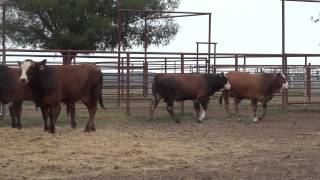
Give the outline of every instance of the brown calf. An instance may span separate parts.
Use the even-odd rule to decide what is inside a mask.
[[[250,99],[253,112],[253,121],[256,122],[258,121],[257,113],[257,101],[261,102],[263,106],[263,112],[261,118],[265,117],[266,112],[267,104],[273,97],[275,92],[279,92],[285,89],[288,89],[289,85],[283,73],[279,73],[273,74],[269,73],[257,74],[250,74],[246,72],[227,72],[227,78],[229,81],[231,86],[230,90],[224,91],[220,98],[220,104],[222,101],[222,97],[224,97],[225,103],[225,108],[228,115],[229,115],[229,96],[234,97],[235,110],[238,115],[238,105],[242,99]]]

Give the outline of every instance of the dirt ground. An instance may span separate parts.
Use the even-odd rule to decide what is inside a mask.
[[[136,112],[131,118],[112,111],[97,114],[97,131],[93,133],[83,133],[84,123],[79,124],[78,129],[74,130],[65,124],[58,124],[57,133],[53,135],[43,132],[40,115],[36,114],[34,118],[37,123],[29,123],[32,113],[24,116],[24,128],[20,130],[8,128],[8,122],[0,122],[0,179],[126,179],[130,180],[141,179],[171,180],[226,179],[319,179],[320,175],[320,111],[287,111],[269,110],[265,119],[258,123],[252,123],[251,118],[247,109],[241,110],[245,114],[240,118],[236,117],[226,120],[224,113],[220,110],[210,112],[207,119],[201,124],[197,124],[191,111],[180,117],[182,122],[181,124],[174,123],[167,114],[156,113],[154,121],[148,123],[144,112]],[[80,115],[79,119],[85,119],[86,115]]]

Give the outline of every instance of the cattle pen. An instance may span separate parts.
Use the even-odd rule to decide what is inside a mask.
[[[64,59],[72,59],[75,54],[72,64],[93,63],[101,69],[103,74],[103,98],[106,109],[98,109],[96,116],[97,131],[89,134],[82,131],[88,116],[85,106],[81,103],[76,103],[76,118],[79,128],[73,129],[69,126],[70,120],[63,105],[57,124],[57,133],[51,134],[42,131],[43,122],[41,114],[32,103],[27,102],[23,105],[22,120],[22,129],[18,130],[10,127],[9,113],[4,113],[0,122],[0,179],[63,179],[80,180],[84,179],[111,180],[121,179],[136,180],[155,180],[242,179],[320,179],[320,120],[319,116],[320,92],[320,54],[285,53],[285,1],[320,2],[312,0],[282,0],[282,54],[234,53],[216,53],[216,43],[211,42],[211,13],[198,13],[209,17],[209,25],[208,42],[197,42],[197,52],[147,52],[148,45],[144,42],[144,52],[121,52],[120,44],[117,51],[55,50],[6,49],[5,41],[5,6],[3,6],[1,63],[18,69],[18,61],[32,59],[37,62],[47,58],[48,65],[61,65]],[[161,102],[153,120],[149,122],[150,103],[152,99],[152,84],[154,76],[158,73],[195,73],[207,74],[236,71],[255,73],[274,73],[283,72],[290,85],[289,90],[277,94],[269,103],[266,118],[256,123],[252,123],[252,114],[248,100],[240,102],[240,115],[233,114],[228,118],[223,108],[217,103],[220,93],[216,93],[210,100],[207,116],[202,123],[197,124],[192,101],[175,102],[175,110],[182,123],[178,124],[171,119],[165,108],[165,103]],[[202,43],[206,45],[208,53],[199,53],[199,47]],[[128,10],[123,10],[118,16],[118,20]],[[118,27],[119,44],[121,31]],[[198,14],[190,12],[188,16]],[[147,32],[145,27],[144,38]],[[211,51],[212,44],[215,50]]]
[[[283,54],[277,54],[224,53],[187,53],[159,52],[121,52],[97,51],[79,51],[65,50],[65,52],[70,52],[79,54],[72,64],[89,63],[93,63],[98,65],[102,70],[104,78],[104,98],[108,101],[114,104],[108,108],[125,108],[128,115],[132,109],[149,109],[151,97],[151,90],[153,78],[156,73],[216,73],[232,71],[244,71],[254,73],[270,72],[268,73],[284,72],[290,85],[290,89],[286,92],[282,94],[279,93],[271,103],[271,105],[284,107],[295,104],[311,104],[320,103],[320,86],[319,82],[320,76],[320,64],[317,63],[320,54],[285,54],[286,63],[282,64]],[[51,64],[61,64],[61,52],[64,50],[33,50],[9,49],[5,52],[8,66],[17,66],[17,61],[22,61],[28,58],[36,60],[48,59]],[[214,59],[215,64],[207,64],[208,56]],[[219,106],[214,99],[210,104],[213,108]],[[184,110],[184,105],[182,102],[180,106],[182,113]]]
[[[241,105],[241,121],[236,117],[228,120],[217,101],[219,94],[212,97],[207,118],[200,124],[196,123],[190,103],[181,104],[177,103],[176,107],[183,112],[180,125],[173,122],[163,108],[156,111],[155,118],[152,122],[147,122],[151,96],[151,84],[155,73],[204,73],[208,68],[211,72],[246,71],[254,73],[283,71],[281,54],[209,54],[216,59],[216,65],[206,67],[207,53],[147,53],[148,62],[144,64],[145,54],[140,52],[121,52],[121,64],[118,63],[118,52],[98,52],[80,51],[74,63],[95,63],[102,69],[104,77],[104,101],[107,109],[97,111],[97,133],[83,133],[82,128],[87,116],[86,110],[79,104],[76,111],[79,130],[74,130],[70,128],[64,111],[60,114],[57,133],[53,135],[43,132],[41,116],[30,103],[24,107],[21,130],[9,128],[7,121],[0,121],[0,135],[3,139],[0,144],[0,176],[4,179],[173,179],[259,179],[271,179],[275,177],[282,179],[289,177],[294,179],[317,178],[319,174],[319,123],[317,106],[305,106],[309,104],[318,103],[319,93],[319,67],[316,63],[320,55],[310,54],[286,54],[287,64],[285,71],[290,84],[287,94],[278,94],[270,103],[271,107],[265,120],[258,123],[252,123],[246,102]],[[16,50],[7,50],[7,65],[17,67],[17,62],[29,58],[38,61],[46,59],[52,64],[62,64],[60,51]]]

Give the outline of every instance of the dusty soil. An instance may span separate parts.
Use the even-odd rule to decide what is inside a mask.
[[[196,123],[193,114],[189,113],[181,118],[182,124],[176,124],[165,114],[161,115],[156,114],[157,118],[151,122],[147,122],[145,117],[137,112],[130,118],[123,115],[111,114],[98,114],[97,118],[98,122],[97,131],[93,133],[83,133],[84,124],[80,124],[78,129],[74,130],[67,125],[60,125],[55,135],[43,132],[40,119],[38,124],[32,125],[27,125],[21,130],[12,129],[5,123],[0,124],[0,179],[126,179],[130,180],[139,179],[184,179],[188,180],[195,179],[318,179],[320,175],[320,112],[291,111],[287,112],[275,111],[268,112],[266,119],[258,123],[252,123],[249,115],[244,115],[240,120],[236,117],[226,121],[222,112],[218,111],[210,113],[208,118],[201,124]]]

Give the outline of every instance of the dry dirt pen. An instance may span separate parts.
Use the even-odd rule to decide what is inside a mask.
[[[138,109],[131,112],[131,116],[127,116],[124,110],[115,109],[99,110],[97,114],[97,131],[92,133],[84,133],[83,129],[87,119],[87,112],[79,106],[77,112],[78,129],[71,129],[64,108],[59,118],[57,133],[52,135],[43,131],[40,112],[34,111],[33,106],[26,104],[28,110],[23,111],[23,130],[11,129],[8,118],[0,122],[0,179],[159,179],[290,179],[317,179],[320,174],[320,119],[319,115],[320,111],[316,106],[308,106],[306,110],[302,105],[289,107],[284,111],[278,106],[271,106],[265,119],[258,123],[251,123],[251,111],[249,106],[240,106],[241,117],[234,116],[230,119],[226,119],[222,107],[211,107],[207,119],[201,124],[197,123],[192,109],[186,107],[184,115],[180,115],[182,123],[178,124],[174,123],[166,111],[161,108],[156,110],[155,119],[148,123],[148,110]],[[178,113],[180,109],[178,105],[175,109]]]

